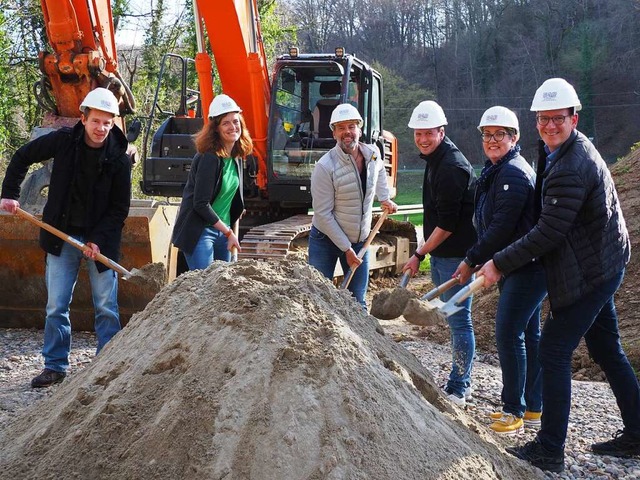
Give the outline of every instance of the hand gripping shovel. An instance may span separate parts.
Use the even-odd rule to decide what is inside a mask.
[[[369,246],[382,225],[388,214],[389,213],[385,210],[379,218],[376,224],[372,229],[363,246],[357,254],[358,258],[362,259],[364,256]],[[345,273],[344,279],[340,287],[342,289],[346,289],[350,282],[357,267],[353,268],[350,268],[346,274]]]
[[[34,224],[47,231],[80,250],[83,251],[87,246],[83,243],[61,231],[50,225],[38,219],[34,216],[20,208],[18,208],[16,214]],[[100,253],[97,253],[96,260],[102,263],[106,266],[122,274],[124,280],[130,280],[136,277],[147,278],[140,270],[136,269],[129,271],[117,263]]]

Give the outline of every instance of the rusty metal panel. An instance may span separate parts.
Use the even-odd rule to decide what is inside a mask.
[[[47,295],[44,277],[45,267],[45,254],[38,244],[39,228],[13,215],[0,214],[0,327],[13,328],[43,328]],[[120,263],[127,269],[137,268],[152,262],[161,262],[169,266],[170,254],[170,238],[177,211],[177,206],[162,205],[153,207],[133,207],[125,223]],[[93,330],[94,313],[87,270],[83,263],[74,293],[71,309],[72,326],[76,330]],[[143,310],[158,292],[120,279],[118,297],[122,324],[126,323],[134,313]]]

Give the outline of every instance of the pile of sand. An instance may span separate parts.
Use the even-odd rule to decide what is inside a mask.
[[[234,264],[215,264],[206,270],[187,273],[170,284],[108,345],[89,367],[67,379],[51,396],[40,401],[0,432],[0,478],[201,479],[429,479],[534,478],[537,472],[499,450],[485,431],[443,400],[428,373],[411,354],[386,337],[374,318],[366,314],[346,292],[339,290],[302,262],[271,264],[247,260]]]

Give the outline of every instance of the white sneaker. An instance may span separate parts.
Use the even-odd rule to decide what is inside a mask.
[[[445,386],[442,390],[442,391],[445,397],[450,401],[456,405],[461,407],[465,407],[466,403],[465,397],[460,397],[456,395],[456,394],[452,392],[450,393]]]
[[[472,395],[474,390],[472,385],[466,388],[465,387],[464,394],[465,401],[469,402],[473,402],[473,397]]]

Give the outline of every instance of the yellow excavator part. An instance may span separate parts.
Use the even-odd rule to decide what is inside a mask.
[[[43,328],[47,295],[45,283],[45,254],[38,244],[39,229],[30,223],[14,215],[0,214],[0,327],[11,328]],[[171,246],[170,241],[172,228],[177,212],[177,206],[156,204],[151,200],[132,200],[132,205],[123,231],[121,265],[128,269],[139,268],[146,264],[161,262],[166,266],[169,278],[175,278],[175,265],[171,263]],[[76,330],[93,330],[94,313],[87,270],[82,266],[75,290],[70,312],[72,327]],[[157,292],[151,284],[139,285],[121,279],[118,297],[122,325],[125,325],[133,314],[144,309]]]

